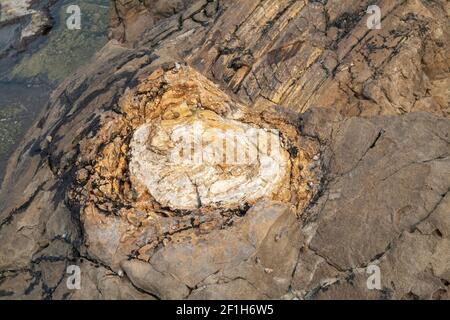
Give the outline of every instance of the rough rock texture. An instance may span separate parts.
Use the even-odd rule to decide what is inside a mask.
[[[377,1],[383,14],[381,30],[367,29],[365,9],[374,1],[197,1],[183,2],[181,8],[160,15],[148,25],[134,24],[139,35],[122,38],[126,45],[109,42],[91,65],[78,71],[54,92],[46,109],[10,162],[0,195],[0,295],[5,298],[73,298],[213,299],[217,298],[290,299],[450,299],[450,132],[449,107],[449,4],[445,1]],[[267,192],[237,207],[233,201],[223,203],[207,197],[208,180],[200,177],[186,183],[187,206],[157,191],[162,182],[133,167],[165,155],[172,146],[165,144],[176,126],[188,124],[193,118],[218,129],[225,125],[277,129],[282,152],[281,163],[288,162],[289,179],[281,175],[282,187],[273,181]],[[66,288],[67,265],[80,265],[82,273],[81,291]],[[370,290],[367,286],[367,266],[378,265],[381,273],[381,289]],[[136,7],[119,2],[124,31],[131,25]],[[248,170],[233,163],[232,170],[223,172],[240,177]],[[196,169],[176,167],[166,173],[173,174]],[[163,170],[167,166],[151,166],[152,170]],[[191,207],[193,193],[199,201]],[[245,173],[245,182],[256,178]],[[202,170],[208,170],[215,165],[208,164]],[[220,195],[229,200],[230,193]]]
[[[158,26],[140,34],[141,43],[155,49],[161,57],[171,56],[186,61],[219,84],[228,87],[250,106],[265,108],[280,104],[302,112],[312,106],[335,108],[345,116],[388,114],[401,114],[406,112],[424,110],[448,118],[449,84],[449,4],[445,1],[426,1],[414,0],[392,1],[376,1],[382,11],[381,30],[368,30],[366,8],[375,1],[273,1],[198,1],[179,13],[160,21]]]
[[[113,39],[131,44],[135,43],[142,31],[157,24],[161,20],[181,12],[187,8],[195,0],[117,0],[112,2],[110,9],[110,30],[109,35],[111,39]]]
[[[35,38],[49,31],[53,24],[52,18],[49,13],[49,8],[57,0],[47,0],[43,1],[29,0],[3,0],[0,4],[0,58],[15,51],[24,49],[25,45]]]

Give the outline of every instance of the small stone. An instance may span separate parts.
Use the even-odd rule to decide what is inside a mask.
[[[77,179],[79,182],[83,182],[86,181],[89,175],[88,171],[87,170],[83,168],[84,169],[80,169],[77,173]]]
[[[273,272],[273,269],[269,268],[265,268],[264,271],[265,273],[270,274]]]

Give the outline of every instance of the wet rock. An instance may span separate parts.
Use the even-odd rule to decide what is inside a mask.
[[[45,1],[25,0],[4,0],[0,6],[0,26],[11,26],[6,28],[6,32],[10,34],[9,38],[5,38],[3,29],[0,34],[0,42],[1,46],[0,53],[0,57],[9,53],[14,49],[17,50],[22,50],[25,45],[33,39],[41,35],[46,32],[52,27],[53,23],[49,13],[49,7],[56,1],[52,0]]]

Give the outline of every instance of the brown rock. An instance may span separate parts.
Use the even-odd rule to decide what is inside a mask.
[[[448,27],[448,4],[444,1],[379,1],[383,15],[382,30],[368,30],[366,10],[371,1],[196,1],[117,1],[112,10],[111,37],[124,42],[125,46],[110,41],[91,64],[78,71],[53,93],[48,106],[11,159],[0,194],[0,295],[4,298],[63,299],[219,298],[382,299],[448,299],[450,154]],[[257,186],[270,186],[265,193],[245,191],[235,201],[231,191],[218,192],[226,201],[213,201],[206,177],[183,184],[139,178],[139,170],[129,170],[134,158],[139,164],[165,153],[174,146],[164,136],[145,136],[139,153],[131,142],[137,129],[145,125],[174,132],[174,120],[190,121],[192,114],[222,125],[230,123],[279,130],[288,169],[274,172],[287,173]],[[81,265],[82,290],[71,291],[65,286],[67,265]],[[373,265],[380,267],[381,289],[369,289],[367,267]],[[260,176],[235,166],[223,176],[244,179],[242,185]],[[181,168],[151,166],[170,175]],[[176,193],[154,192],[163,187]],[[185,203],[176,199],[186,195]]]

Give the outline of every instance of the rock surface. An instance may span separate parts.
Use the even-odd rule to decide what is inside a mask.
[[[57,1],[53,0],[38,1],[34,0],[3,0],[0,4],[0,27],[3,27],[0,33],[0,58],[5,55],[10,54],[14,51],[22,50],[27,43],[46,32],[52,27],[53,23],[49,11],[50,6]]]
[[[165,18],[178,14],[189,7],[195,0],[118,0],[114,2],[110,9],[110,30],[109,34],[110,38],[128,44],[136,43],[140,35],[144,29],[152,27]]]
[[[377,1],[384,14],[380,31],[367,29],[365,12],[370,1],[173,1],[177,9],[161,13],[149,24],[135,23],[136,36],[126,36],[135,13],[148,10],[133,2],[117,1],[124,45],[109,42],[91,65],[79,70],[53,93],[46,109],[10,162],[0,195],[0,294],[3,298],[68,299],[102,298],[197,299],[347,299],[450,299],[450,167],[449,64],[448,1]],[[193,115],[212,121],[214,129],[228,124],[278,130],[283,162],[289,163],[289,180],[271,181],[269,191],[237,207],[233,201],[187,202],[154,191],[159,181],[148,181],[132,163],[145,163],[167,151],[167,136],[161,135],[164,127],[172,132],[176,125],[188,123]],[[68,265],[80,265],[82,282],[80,291],[66,287]],[[187,183],[186,194],[204,200],[206,179]],[[380,268],[380,287],[371,289],[367,284],[373,266]],[[237,170],[236,176],[254,179],[248,172]],[[142,140],[135,133],[143,128],[148,128]],[[150,137],[152,125],[158,135]],[[166,166],[155,167],[151,170],[164,170]]]

